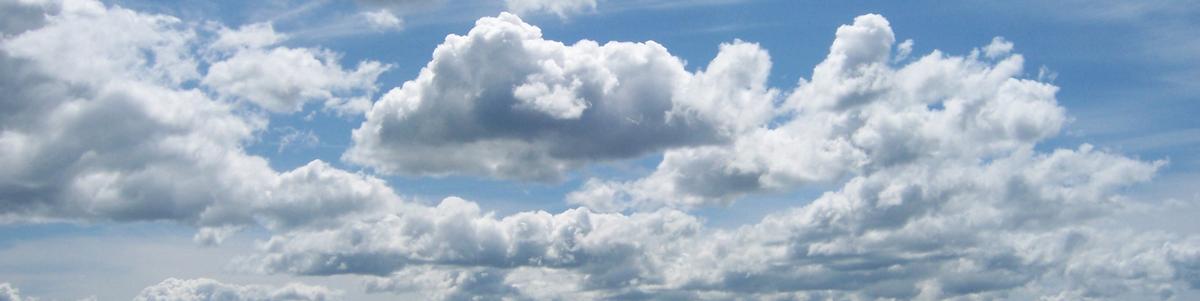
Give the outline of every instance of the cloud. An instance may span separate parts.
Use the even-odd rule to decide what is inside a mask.
[[[512,300],[528,297],[521,294],[517,288],[505,282],[508,271],[503,269],[485,268],[457,269],[436,269],[428,267],[417,267],[403,270],[387,278],[378,278],[367,282],[367,291],[375,293],[399,293],[416,292],[420,293],[428,300]]]
[[[434,208],[415,205],[392,215],[314,231],[296,231],[271,237],[258,254],[238,260],[263,271],[308,275],[357,274],[380,276],[367,284],[375,291],[422,291],[439,299],[471,293],[566,299],[712,299],[751,298],[794,299],[1098,298],[1168,297],[1194,288],[1199,246],[1195,237],[1104,228],[1101,222],[1139,203],[1121,194],[1130,187],[1150,180],[1166,162],[1134,159],[1090,146],[1042,151],[1038,143],[1056,135],[1068,118],[1055,102],[1053,85],[1021,78],[1023,57],[1008,52],[1001,41],[967,56],[952,56],[936,51],[902,66],[891,66],[894,36],[887,19],[867,14],[838,29],[828,57],[777,107],[747,108],[748,99],[774,99],[774,91],[759,86],[770,59],[754,45],[736,42],[725,46],[705,71],[694,73],[673,92],[692,96],[683,111],[703,119],[722,113],[729,140],[667,148],[659,168],[646,178],[629,182],[593,180],[570,198],[580,203],[626,213],[602,213],[583,207],[556,214],[529,211],[499,218],[468,201],[450,197]],[[676,209],[726,203],[740,195],[785,190],[822,180],[842,186],[802,205],[770,214],[759,222],[732,229],[708,229],[701,220]],[[405,96],[376,105],[404,123],[423,109],[424,99]],[[424,93],[432,80],[419,78],[400,89]],[[509,97],[505,109],[520,103]],[[449,41],[480,39],[471,35]],[[557,287],[538,284],[557,280]]]
[[[512,12],[521,15],[528,13],[552,13],[564,19],[571,15],[595,10],[597,5],[597,0],[567,0],[563,1],[545,0],[505,0],[506,7]]]
[[[391,31],[403,29],[403,20],[398,17],[390,11],[386,9],[381,9],[376,11],[367,11],[362,13],[370,25],[377,30],[384,31]]]
[[[275,130],[282,136],[279,137],[278,142],[277,153],[282,153],[285,149],[293,147],[313,147],[319,145],[320,141],[319,137],[311,130],[302,131],[292,127],[282,127]]]
[[[193,279],[183,279],[169,278],[155,285],[145,288],[133,300],[138,301],[186,301],[216,300],[239,301],[274,301],[278,300],[313,301],[340,300],[339,296],[341,292],[323,287],[293,283],[278,287],[259,285],[246,285],[226,284],[210,279],[203,278]]]
[[[370,101],[362,97],[375,91],[375,80],[391,67],[374,61],[363,61],[353,70],[344,70],[338,62],[340,56],[332,51],[312,48],[267,47],[282,40],[282,36],[275,33],[269,24],[252,24],[235,31],[223,29],[212,47],[216,49],[236,49],[226,58],[213,62],[200,83],[222,96],[248,101],[272,112],[293,113],[302,110],[305,103],[315,101],[323,101],[326,107],[341,114],[361,114]]]
[[[0,37],[4,37],[21,33],[29,29],[40,27],[45,21],[44,12],[58,11],[60,8],[57,2],[51,1],[28,1],[6,0],[0,2],[0,33]]]
[[[949,56],[937,51],[902,66],[889,65],[891,48],[896,39],[887,21],[876,14],[857,17],[853,24],[839,27],[827,58],[814,68],[812,80],[802,80],[778,109],[781,117],[776,126],[764,123],[747,125],[748,130],[728,144],[666,150],[657,170],[642,179],[619,182],[591,179],[582,189],[567,196],[572,202],[608,210],[661,206],[692,207],[729,203],[746,194],[791,190],[805,184],[833,182],[846,177],[913,165],[943,165],[958,161],[998,158],[1027,148],[1057,134],[1068,118],[1055,101],[1056,86],[1021,78],[1023,59],[1020,55],[1007,55],[1012,45],[999,37],[990,45],[987,58],[978,57],[978,51],[968,56]]]
[[[68,1],[61,4],[61,11],[48,11],[41,25],[0,41],[0,88],[8,95],[0,100],[0,160],[5,168],[0,173],[0,220],[8,222],[57,220],[76,221],[135,221],[168,220],[201,227],[197,241],[215,242],[232,228],[260,224],[282,231],[286,228],[333,224],[333,220],[382,210],[399,198],[379,179],[336,169],[319,160],[282,174],[271,169],[264,158],[246,154],[242,146],[267,127],[265,116],[244,112],[244,106],[212,98],[202,90],[184,87],[204,77],[198,70],[208,48],[199,44],[197,30],[170,16],[145,14],[92,1]],[[216,39],[220,45],[260,45],[272,35],[253,34],[236,39]],[[276,48],[280,53],[305,55],[305,50]],[[268,27],[252,26],[241,31],[265,31]],[[262,82],[255,76],[242,76],[248,83]],[[309,61],[323,68],[331,68],[330,62]]]
[[[434,51],[433,58],[416,78],[384,94],[371,109],[365,122],[353,133],[354,144],[342,158],[383,172],[418,175],[462,174],[526,180],[559,180],[564,173],[588,163],[632,158],[680,146],[711,144],[726,140],[746,126],[770,118],[770,105],[777,92],[764,87],[770,64],[768,55],[756,45],[737,41],[724,47],[705,72],[687,73],[682,62],[657,43],[612,42],[601,45],[587,39],[570,45],[543,39],[539,28],[525,23],[516,16],[505,13],[497,17],[481,18],[466,36],[451,35]]]
[[[274,31],[274,26],[270,23],[253,23],[241,27],[237,29],[232,29],[225,27],[221,27],[217,33],[216,40],[209,45],[209,48],[219,51],[234,51],[249,48],[262,48],[278,44],[286,40],[287,35]]]
[[[354,0],[358,4],[368,8],[380,8],[387,9],[390,11],[410,11],[433,8],[443,5],[446,1],[444,0]]]
[[[315,231],[299,231],[273,237],[263,246],[264,254],[243,258],[244,266],[259,266],[260,271],[283,272],[308,275],[359,274],[386,276],[411,266],[417,268],[428,265],[504,268],[528,266],[570,269],[588,274],[587,287],[611,287],[627,285],[649,269],[657,258],[644,257],[653,253],[649,251],[675,249],[670,243],[696,234],[701,225],[698,219],[678,211],[661,211],[634,215],[600,214],[584,209],[569,210],[559,214],[543,212],[525,212],[502,218],[481,211],[477,204],[453,197],[443,200],[437,207],[411,206],[394,215],[345,224],[341,228]]]
[[[26,297],[22,297],[20,290],[15,287],[11,284],[6,282],[2,282],[4,283],[0,283],[0,301],[36,301],[36,299]]]
[[[787,95],[766,86],[771,57],[756,44],[737,41],[721,45],[715,58],[702,70],[690,72],[660,44],[583,41],[570,45],[541,38],[540,30],[509,14],[479,20],[466,36],[449,35],[417,78],[387,93],[369,111],[345,159],[384,171],[420,175],[469,174],[512,179],[554,179],[585,164],[663,153],[662,163],[644,178],[627,181],[592,179],[568,199],[587,206],[556,213],[536,211],[499,216],[470,201],[450,196],[435,206],[403,201],[383,180],[316,161],[282,172],[242,148],[268,127],[269,114],[293,112],[298,103],[269,97],[295,92],[305,102],[326,100],[340,86],[321,81],[279,86],[246,77],[257,88],[242,90],[206,83],[210,75],[268,68],[250,65],[282,58],[348,74],[326,50],[274,46],[283,39],[266,24],[209,32],[169,16],[145,14],[93,1],[71,1],[13,11],[28,18],[5,24],[0,53],[0,175],[0,219],[6,222],[69,221],[172,221],[198,228],[194,241],[215,244],[243,227],[263,227],[269,236],[254,253],[235,259],[236,266],[260,272],[321,276],[344,274],[362,275],[370,292],[418,293],[430,299],[530,298],[535,299],[1168,299],[1200,287],[1200,239],[1194,236],[1115,227],[1106,222],[1145,204],[1122,193],[1153,178],[1166,161],[1144,161],[1087,145],[1059,149],[1041,144],[1057,134],[1068,118],[1055,99],[1056,86],[1021,77],[1023,60],[1004,39],[962,57],[936,51],[901,65],[892,57],[895,34],[883,16],[865,15],[838,29],[826,58]],[[225,284],[207,279],[169,279],[143,290],[138,299],[324,300],[338,297],[334,290],[297,284],[279,287]],[[840,187],[735,229],[710,228],[688,208],[731,203],[742,195],[793,189],[818,182]],[[0,297],[18,294],[9,284],[0,284]]]

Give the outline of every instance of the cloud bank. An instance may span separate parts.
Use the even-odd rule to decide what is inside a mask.
[[[626,182],[592,179],[569,200],[617,214],[580,208],[557,214],[534,212],[495,218],[476,205],[453,197],[435,206],[319,231],[300,231],[273,237],[259,254],[245,258],[263,271],[306,275],[359,274],[381,277],[368,284],[373,291],[425,291],[429,297],[453,300],[468,294],[553,299],[1098,299],[1156,296],[1169,298],[1179,290],[1195,289],[1196,238],[1140,233],[1091,226],[1137,203],[1120,192],[1137,183],[1148,181],[1165,162],[1150,163],[1082,145],[1072,149],[1037,150],[1038,143],[1056,135],[1069,118],[1054,98],[1057,88],[1047,83],[1023,78],[1023,58],[1003,38],[962,57],[936,51],[901,66],[894,65],[891,25],[882,16],[866,14],[839,28],[827,58],[786,97],[762,86],[770,65],[767,54],[752,43],[728,43],[702,73],[668,68],[680,81],[660,81],[658,88],[637,91],[672,91],[670,108],[651,112],[706,122],[718,137],[704,142],[651,146],[664,151],[662,164],[645,178]],[[361,149],[393,143],[390,152],[443,148],[439,153],[455,153],[476,147],[466,141],[510,140],[528,152],[533,147],[577,147],[556,135],[541,135],[556,128],[471,126],[487,119],[538,108],[532,118],[574,120],[602,110],[604,102],[622,100],[562,92],[540,108],[520,97],[522,88],[540,84],[544,77],[511,66],[513,62],[540,61],[522,56],[519,59],[471,60],[477,69],[496,70],[446,76],[445,57],[465,60],[475,56],[468,46],[488,45],[489,35],[527,33],[501,40],[518,50],[489,50],[488,53],[524,53],[531,47],[523,43],[544,43],[535,29],[511,15],[481,19],[466,37],[451,35],[417,79],[384,95],[355,135],[357,145],[347,155],[353,161]],[[703,222],[680,209],[729,204],[742,195],[793,189],[816,182],[843,184],[809,202],[733,230],[707,229]],[[509,164],[507,158],[482,158],[509,150],[495,145],[436,171],[491,175],[504,169],[479,169],[486,162]],[[544,48],[566,49],[558,61],[593,59],[554,42]],[[647,134],[621,136],[606,142],[634,146]],[[556,151],[535,152],[537,158],[555,158]],[[456,79],[456,84],[439,88],[438,79]],[[614,91],[628,82],[617,72]],[[488,114],[477,115],[478,105],[490,104]],[[541,168],[538,161],[511,165]],[[538,285],[548,279],[569,285]],[[455,90],[453,97],[428,96]],[[403,157],[369,162],[403,162]],[[658,99],[646,92],[640,101]]]
[[[355,68],[340,67],[333,51],[278,45],[287,38],[267,25],[199,27],[175,18],[82,0],[44,3],[4,1],[0,71],[0,218],[9,223],[170,221],[197,227],[196,241],[215,244],[239,228],[262,227],[270,236],[257,251],[233,261],[257,272],[317,276],[359,274],[370,293],[416,293],[438,300],[535,299],[1040,299],[1049,300],[1169,298],[1200,287],[1200,237],[1104,226],[1120,213],[1144,204],[1122,193],[1151,179],[1167,162],[1142,160],[1086,145],[1058,149],[1044,145],[1070,118],[1056,100],[1057,86],[1027,78],[1014,44],[1001,38],[963,56],[935,51],[909,60],[912,42],[897,44],[890,23],[880,15],[864,15],[837,29],[826,58],[789,92],[767,87],[771,56],[755,43],[727,42],[704,68],[691,70],[659,43],[580,41],[570,45],[542,38],[540,29],[509,13],[480,19],[466,35],[448,35],[418,76],[367,104],[384,64],[365,60]],[[243,149],[269,126],[270,115],[300,112],[307,103],[321,103],[326,111],[366,113],[342,159],[385,173],[416,175],[471,175],[502,179],[554,181],[590,164],[663,154],[657,169],[633,180],[593,178],[566,199],[582,206],[557,213],[534,211],[498,216],[467,200],[451,196],[432,206],[404,200],[381,179],[316,161],[281,172]],[[296,284],[279,287],[226,284],[207,279],[169,279],[143,290],[138,300],[327,300],[339,295],[331,289]],[[746,225],[729,229],[712,228],[689,210],[707,206],[737,206],[743,196],[793,190],[818,183],[838,187]],[[0,296],[22,301],[12,285],[2,284]]]
[[[212,300],[235,301],[270,301],[283,300],[306,301],[318,301],[339,300],[340,292],[317,286],[311,286],[293,283],[278,287],[259,285],[244,285],[226,284],[210,279],[203,278],[193,279],[183,279],[169,278],[155,285],[145,288],[132,300],[139,301],[191,301]]]

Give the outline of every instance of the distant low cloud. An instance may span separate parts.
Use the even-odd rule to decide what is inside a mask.
[[[244,285],[228,284],[205,278],[191,279],[183,279],[169,278],[158,284],[145,288],[132,300],[139,301],[283,301],[324,301],[341,300],[339,291],[317,286],[312,286],[294,283],[278,287],[261,285]]]
[[[367,11],[362,13],[370,25],[377,30],[384,31],[390,31],[399,30],[403,28],[404,21],[387,9],[381,9],[374,11]]]

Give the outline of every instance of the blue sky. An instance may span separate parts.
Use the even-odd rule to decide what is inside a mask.
[[[857,298],[939,299],[956,297],[1101,299],[1194,298],[1200,288],[1199,191],[1200,114],[1200,5],[1179,1],[1064,1],[875,2],[580,0],[520,7],[541,1],[286,1],[185,3],[138,1],[0,1],[13,17],[31,10],[29,24],[3,24],[4,95],[0,142],[15,151],[0,153],[9,173],[0,177],[0,284],[0,301],[11,286],[38,300],[100,299],[179,300],[164,292],[172,285],[200,294],[224,289],[246,300],[274,300],[289,290],[350,300],[448,299],[478,296],[540,299]],[[333,79],[313,80],[255,65],[285,52],[315,59]],[[539,217],[552,229],[592,229],[564,243],[548,229],[539,256],[522,257],[521,231]],[[692,123],[645,125],[633,119],[663,113],[637,106],[658,101]],[[962,128],[940,128],[939,114],[977,98],[984,113],[960,115]],[[282,36],[223,49],[213,45],[231,31]],[[667,55],[644,43],[607,51],[607,57],[574,45],[576,41],[658,43]],[[516,86],[540,81],[571,95],[547,94],[527,101]],[[517,52],[483,36],[488,29],[535,44]],[[221,83],[218,65],[258,70]],[[95,68],[56,65],[47,53],[65,55],[68,62],[105,62]],[[357,99],[375,105],[341,112],[330,103]],[[667,61],[661,67],[614,59],[622,54]],[[632,107],[639,111],[612,121],[597,110]],[[174,16],[180,22],[160,21],[117,22],[128,16]],[[567,70],[526,66],[524,58],[554,61]],[[481,108],[478,115],[435,104],[460,102]],[[143,100],[113,100],[142,97],[143,84],[169,92]],[[885,44],[882,60],[865,55],[880,38]],[[180,68],[197,72],[180,80],[159,78]],[[385,13],[400,23],[373,23],[367,13]],[[60,126],[100,119],[101,130]],[[926,82],[919,74],[943,72],[959,75]],[[508,255],[488,255],[494,244],[508,244]],[[1008,81],[971,81],[992,71]],[[488,116],[486,103],[514,103]],[[851,261],[893,267],[854,270]],[[169,117],[119,117],[129,110]],[[175,52],[196,64],[169,65]],[[300,109],[278,109],[265,94]],[[763,136],[792,138],[778,148]],[[621,135],[606,136],[594,125],[608,125]],[[847,142],[849,149],[806,151]],[[1004,74],[1008,62],[1020,62],[1020,72]],[[725,70],[714,67],[714,58],[733,61]],[[563,243],[575,257],[555,257]],[[126,66],[126,56],[153,58]],[[453,43],[447,35],[478,37]],[[1057,86],[1049,96],[1030,91]],[[373,73],[362,61],[385,66]],[[86,39],[116,35],[111,43]],[[862,127],[841,137],[844,127]]]

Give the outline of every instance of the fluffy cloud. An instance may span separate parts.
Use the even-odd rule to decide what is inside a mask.
[[[771,66],[769,55],[753,43],[726,43],[704,70],[689,72],[659,44],[581,41],[571,46],[541,38],[540,30],[509,14],[481,19],[466,36],[450,35],[417,78],[387,93],[370,110],[345,159],[386,171],[413,174],[471,174],[520,179],[552,179],[586,163],[664,153],[659,167],[644,178],[626,182],[593,179],[569,199],[588,206],[557,213],[538,211],[496,216],[472,202],[450,196],[435,206],[404,202],[382,180],[317,161],[282,173],[242,148],[268,125],[257,105],[271,112],[290,112],[305,102],[338,98],[338,86],[316,80],[294,88],[263,84],[253,93],[210,83],[214,73],[261,69],[233,67],[240,56],[283,56],[352,75],[316,49],[275,47],[283,38],[265,24],[218,30],[215,38],[170,16],[144,14],[91,1],[52,3],[2,2],[7,16],[0,50],[0,202],[0,216],[5,222],[46,220],[121,221],[170,220],[198,227],[197,242],[215,243],[242,227],[264,226],[270,236],[255,253],[236,259],[237,265],[264,272],[306,275],[363,274],[369,291],[419,293],[430,299],[1047,299],[1168,299],[1200,287],[1200,238],[1112,227],[1104,222],[1141,203],[1121,193],[1151,178],[1166,162],[1138,160],[1086,145],[1063,150],[1038,145],[1057,134],[1067,119],[1051,85],[1021,77],[1023,60],[1003,38],[964,57],[934,52],[897,67],[893,54],[894,34],[885,18],[867,14],[838,29],[828,57],[786,97],[765,85]],[[170,279],[144,290],[137,300],[323,300],[338,297],[332,290],[296,284],[279,287],[223,284],[209,279]],[[737,229],[712,229],[682,209],[730,202],[744,194],[787,190],[818,181],[841,187]],[[19,298],[12,285],[0,284],[0,298]],[[294,92],[301,100],[269,98]]]
[[[341,274],[365,274],[385,276],[410,266],[445,265],[508,268],[524,266],[566,268],[589,274],[587,285],[594,287],[620,287],[639,280],[643,274],[650,273],[659,259],[646,256],[675,248],[671,243],[696,234],[700,227],[700,220],[678,211],[663,211],[632,215],[600,214],[584,209],[569,210],[559,214],[540,212],[525,212],[502,218],[483,213],[476,204],[456,198],[446,198],[437,207],[412,206],[395,215],[349,223],[340,228],[315,231],[298,231],[274,237],[263,246],[265,254],[242,259],[249,263],[259,265],[264,271],[316,275]]]
[[[764,87],[770,64],[768,54],[753,44],[738,42],[724,46],[707,70],[693,74],[686,71],[682,61],[655,42],[636,43],[612,42],[601,45],[587,39],[572,45],[542,39],[541,30],[506,12],[498,17],[480,19],[466,36],[451,35],[434,51],[433,58],[415,79],[389,91],[372,108],[362,126],[354,131],[354,144],[342,158],[386,172],[423,175],[470,174],[512,179],[554,180],[565,172],[588,162],[630,158],[674,147],[717,143],[726,140],[744,127],[770,118],[770,104],[777,92]]]
[[[261,224],[276,230],[330,224],[335,220],[363,213],[383,211],[399,198],[380,180],[340,170],[318,160],[282,174],[269,167],[265,159],[246,154],[242,146],[267,127],[262,115],[246,113],[239,104],[213,99],[201,90],[185,87],[185,83],[203,78],[198,69],[205,50],[197,45],[197,31],[170,16],[144,14],[91,1],[66,1],[45,12],[39,26],[5,38],[0,44],[0,88],[6,96],[0,100],[0,164],[0,219],[7,221],[68,220],[109,221],[171,220],[207,228],[199,232],[197,240],[215,242],[236,227]],[[272,35],[246,34],[233,38],[222,34],[216,46],[242,45],[249,47],[272,41]]]
[[[426,266],[409,268],[400,271],[387,278],[377,278],[367,282],[367,291],[377,293],[401,293],[418,292],[429,300],[509,300],[527,298],[515,287],[505,281],[508,271],[503,269],[485,268],[437,269]]]
[[[289,284],[279,287],[259,285],[244,285],[226,284],[210,279],[201,278],[197,279],[183,279],[169,278],[158,284],[143,289],[139,295],[134,298],[135,301],[203,301],[212,300],[235,301],[281,301],[285,300],[300,301],[316,301],[339,300],[340,292],[319,286],[311,286],[295,283]]]
[[[273,112],[292,113],[303,109],[304,104],[311,101],[323,101],[325,106],[340,113],[362,113],[369,105],[369,101],[363,95],[374,91],[376,78],[390,67],[374,61],[363,61],[353,70],[344,70],[338,62],[339,56],[332,51],[306,48],[267,47],[282,40],[282,36],[274,32],[270,25],[252,24],[237,30],[222,30],[217,40],[212,46],[216,49],[235,49],[227,58],[212,63],[201,83],[223,96],[248,101]]]
[[[37,299],[28,298],[24,297],[20,294],[20,290],[10,284],[10,283],[5,282],[0,284],[0,301],[34,301]]]
[[[1023,57],[1007,53],[1012,46],[998,37],[982,59],[976,51],[969,56],[949,56],[936,51],[903,66],[893,67],[889,55],[895,39],[888,22],[877,14],[857,17],[853,24],[840,27],[826,59],[814,68],[812,81],[802,80],[779,109],[782,121],[777,125],[755,124],[729,144],[668,150],[655,172],[642,179],[624,182],[593,180],[568,198],[574,202],[608,210],[661,206],[689,207],[728,203],[745,194],[769,191],[786,191],[805,184],[836,181],[847,176],[867,174],[892,168],[950,164],[966,160],[988,160],[1010,155],[1058,133],[1068,117],[1055,101],[1056,86],[1021,78]]]

